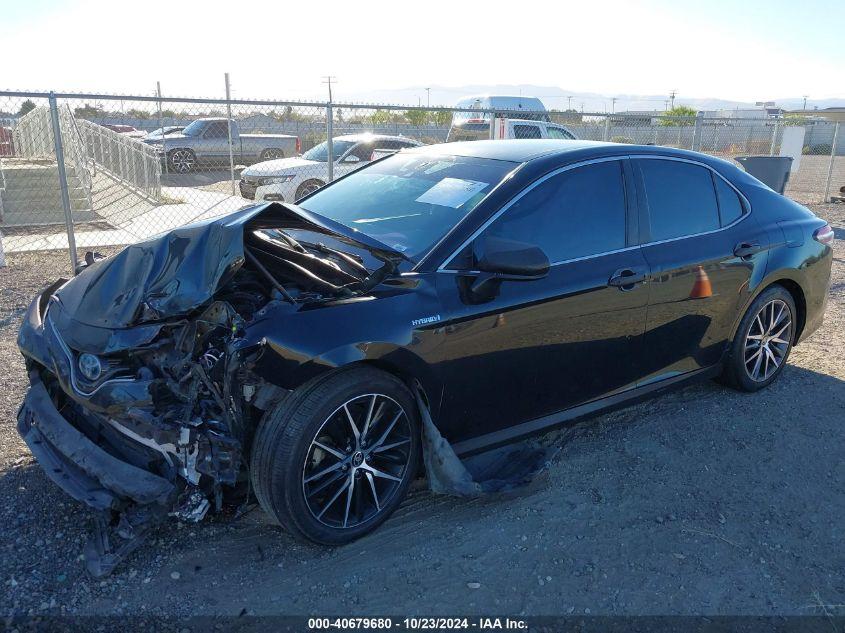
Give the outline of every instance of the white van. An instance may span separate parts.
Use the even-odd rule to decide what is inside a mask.
[[[479,111],[478,113],[472,112],[454,112],[452,126],[468,121],[478,122],[485,121],[489,123],[492,111],[501,116],[530,120],[550,121],[545,105],[539,98],[533,97],[481,95],[461,98],[454,107],[459,108]]]
[[[544,104],[539,98],[534,97],[481,95],[459,99],[456,108],[465,108],[470,111],[455,112],[446,142],[502,138],[575,138],[574,134],[563,126],[552,123]],[[497,121],[495,129],[491,131],[490,123],[494,117]]]

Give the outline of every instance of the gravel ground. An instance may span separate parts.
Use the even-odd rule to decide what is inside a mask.
[[[845,204],[813,207],[837,229],[831,297],[823,329],[795,350],[783,375],[770,389],[755,395],[740,394],[707,382],[598,418],[547,438],[563,446],[547,477],[522,495],[469,501],[433,496],[419,484],[399,511],[375,533],[347,547],[330,549],[298,544],[256,510],[239,519],[218,518],[195,525],[167,523],[109,579],[95,580],[85,574],[80,557],[92,514],[64,496],[42,473],[14,429],[15,415],[27,384],[15,341],[19,319],[34,292],[68,270],[66,253],[15,254],[0,272],[0,492],[0,605],[4,614],[111,614],[160,615],[268,613],[306,614],[499,613],[538,615],[563,614],[844,614],[845,432]]]

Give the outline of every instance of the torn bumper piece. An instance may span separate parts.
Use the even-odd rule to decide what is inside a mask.
[[[18,431],[51,480],[72,497],[100,510],[117,510],[129,500],[142,505],[157,504],[169,507],[176,498],[176,488],[166,479],[121,460],[105,451],[69,423],[56,408],[40,378],[34,372],[31,376],[31,387],[18,413]]]

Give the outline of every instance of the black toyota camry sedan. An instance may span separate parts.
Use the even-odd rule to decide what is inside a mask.
[[[777,380],[793,347],[811,334],[822,322],[830,274],[833,231],[824,221],[727,162],[705,155],[666,148],[573,141],[530,140],[451,143],[403,151],[343,177],[294,204],[265,204],[163,234],[103,260],[89,254],[76,277],[58,281],[33,300],[18,337],[32,384],[19,413],[19,430],[50,478],[72,496],[104,512],[98,564],[103,572],[154,520],[169,515],[193,522],[252,490],[265,511],[294,534],[327,545],[347,542],[377,527],[399,505],[421,465],[422,419],[430,420],[458,455],[474,454],[692,380],[717,377],[733,388],[754,392]]]

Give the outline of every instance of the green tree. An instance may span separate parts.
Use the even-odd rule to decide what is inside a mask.
[[[74,113],[77,118],[89,119],[94,118],[102,117],[107,113],[100,107],[86,103],[84,106],[75,108]]]
[[[405,113],[405,117],[410,124],[417,126],[421,126],[427,123],[431,116],[431,112],[424,110],[407,110]]]
[[[385,125],[391,123],[391,113],[388,111],[379,109],[372,113],[369,118],[372,125]]]
[[[661,118],[659,124],[663,126],[690,126],[694,125],[694,120],[698,112],[693,107],[680,105],[664,112],[664,118]]]
[[[31,111],[36,108],[36,104],[32,100],[28,99],[22,103],[18,112],[18,116],[23,116]]]
[[[445,110],[439,110],[432,113],[432,122],[436,125],[440,126],[444,126],[449,125],[452,119],[452,112]]]
[[[132,108],[127,110],[126,114],[131,117],[144,120],[150,118],[150,112],[144,110]]]
[[[798,114],[786,114],[781,121],[781,124],[785,126],[802,126],[807,125],[810,121],[808,117]]]

